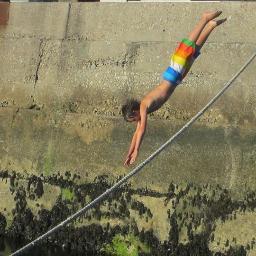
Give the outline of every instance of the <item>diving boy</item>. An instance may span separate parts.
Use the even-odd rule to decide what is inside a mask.
[[[200,50],[214,28],[226,21],[226,19],[212,20],[220,15],[223,11],[208,11],[203,13],[200,20],[188,37],[182,40],[176,49],[173,55],[172,54],[170,65],[163,74],[163,79],[160,84],[147,94],[143,98],[140,102],[133,99],[127,101],[125,105],[122,106],[122,113],[126,121],[131,122],[137,122],[136,130],[133,136],[129,150],[124,162],[124,166],[128,166],[136,160],[139,150],[147,125],[147,114],[154,112],[162,106],[169,98],[177,86],[184,78],[190,69],[191,66],[200,53]]]

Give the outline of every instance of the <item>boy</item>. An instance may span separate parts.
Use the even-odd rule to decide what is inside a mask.
[[[136,160],[143,137],[146,129],[147,121],[147,114],[155,111],[161,107],[168,99],[174,91],[176,87],[182,80],[185,77],[194,61],[200,55],[200,50],[214,28],[226,21],[226,19],[216,20],[218,21],[212,20],[220,15],[223,11],[210,11],[203,13],[199,22],[190,34],[188,38],[182,40],[175,52],[172,56],[170,65],[163,74],[163,81],[143,98],[140,102],[136,100],[128,100],[126,104],[122,106],[122,113],[126,121],[131,122],[137,122],[137,127],[132,139],[130,147],[124,163],[125,166],[128,166]]]

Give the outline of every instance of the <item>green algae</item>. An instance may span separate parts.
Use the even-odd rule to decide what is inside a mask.
[[[73,201],[75,197],[75,195],[73,191],[71,189],[67,188],[62,188],[61,190],[61,194],[62,200],[64,200]]]
[[[123,236],[119,234],[115,236],[114,237],[111,243],[106,245],[103,249],[103,251],[112,256],[138,256],[140,251],[141,252],[150,254],[150,250],[149,246],[141,242],[138,237],[135,236],[131,234],[124,236]]]

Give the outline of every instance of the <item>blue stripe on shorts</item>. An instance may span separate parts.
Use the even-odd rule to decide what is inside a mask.
[[[180,83],[181,79],[182,78],[180,73],[176,71],[171,67],[169,66],[163,74],[163,79],[164,79],[170,82],[174,85],[176,86],[177,85]]]

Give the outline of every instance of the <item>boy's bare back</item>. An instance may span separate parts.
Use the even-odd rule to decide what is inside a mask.
[[[141,102],[141,104],[143,104],[146,106],[147,110],[147,114],[151,113],[159,109],[168,99],[175,89],[176,87],[174,86],[169,82],[165,80],[164,79],[161,83],[147,94],[144,97]]]

